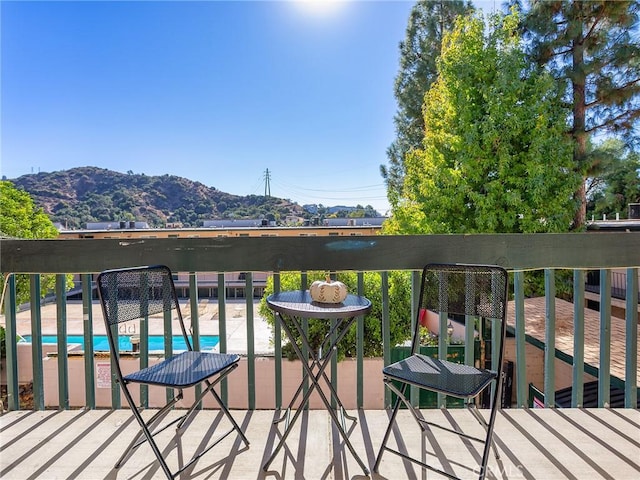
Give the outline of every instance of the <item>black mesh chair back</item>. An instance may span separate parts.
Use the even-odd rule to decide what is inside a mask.
[[[146,318],[150,316],[167,312],[172,312],[177,316],[183,337],[188,350],[192,350],[192,346],[185,327],[175,290],[171,271],[166,266],[156,266],[152,267],[140,267],[102,272],[98,278],[98,288],[103,307],[105,321],[108,327],[121,323]],[[115,339],[112,335],[108,337]]]
[[[424,268],[422,274],[418,316],[413,333],[411,356],[383,368],[384,384],[398,396],[373,471],[378,471],[383,453],[387,451],[404,457],[425,468],[436,471],[450,478],[458,478],[453,472],[441,470],[420,460],[408,457],[406,453],[389,447],[387,443],[400,405],[405,404],[423,431],[435,427],[483,443],[484,447],[479,479],[485,478],[497,409],[501,407],[501,389],[504,340],[506,332],[506,315],[508,284],[508,272],[501,267],[488,265],[432,264]],[[497,328],[492,333],[491,341],[495,343],[491,350],[498,353],[492,360],[492,368],[486,368],[477,361],[472,366],[420,354],[420,314],[426,310],[444,317],[450,322],[455,318],[464,318],[465,322],[477,320],[480,331],[487,320]],[[452,429],[426,421],[407,396],[408,386],[464,399],[466,404],[485,429],[487,435],[483,438],[470,436],[457,429]],[[491,392],[489,421],[478,411],[476,399],[484,391]],[[473,465],[472,470],[477,472],[477,467]],[[468,344],[465,348],[474,348]]]
[[[456,265],[432,265],[423,270],[420,305],[422,307],[437,313],[442,312],[452,315],[466,315],[489,318],[500,319],[504,318],[506,293],[506,271],[498,267],[471,265],[460,266]]]
[[[238,366],[239,355],[194,351],[183,319],[175,289],[172,273],[167,266],[148,266],[103,271],[97,278],[98,292],[105,323],[115,377],[141,429],[116,463],[115,468],[119,467],[131,453],[144,443],[148,442],[157,458],[167,478],[174,478],[235,430],[248,447],[249,443],[224,403],[213,387]],[[149,317],[162,313],[164,325],[164,317],[169,316],[171,322],[177,319],[186,348],[161,359],[156,363],[125,375],[122,368],[123,357],[118,337],[119,324],[141,319],[148,321]],[[175,424],[178,434],[208,393],[212,395],[232,427],[186,463],[180,462],[180,468],[172,472],[154,439],[156,434]],[[133,384],[166,387],[172,393],[170,400],[146,422],[141,415],[142,406],[136,405],[131,389]],[[203,384],[204,388],[195,394],[195,401],[182,415],[165,425],[159,425],[169,409],[173,409],[183,397],[183,389]],[[144,358],[149,365],[149,344],[140,346],[139,358]],[[148,340],[149,336],[143,334],[138,337],[141,342]]]
[[[107,320],[110,325],[136,319],[174,309],[178,315],[180,311],[173,284],[173,280],[169,268],[162,266],[155,267],[143,267],[128,269],[107,271],[102,273],[99,278],[99,286],[107,316]]]

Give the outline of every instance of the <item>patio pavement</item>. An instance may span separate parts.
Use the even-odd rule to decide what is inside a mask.
[[[500,454],[499,462],[491,455],[489,479],[581,480],[586,479],[636,480],[640,477],[640,411],[629,409],[507,409],[498,414],[495,437]],[[66,411],[18,411],[0,415],[0,479],[155,479],[164,477],[149,447],[145,444],[116,471],[112,465],[136,432],[137,425],[127,410],[70,410]],[[313,480],[352,479],[442,479],[430,471],[427,476],[408,462],[387,452],[383,458],[379,474],[365,475],[344,445],[325,410],[306,410],[295,426],[285,446],[265,473],[261,468],[280,437],[282,426],[273,429],[272,422],[278,413],[272,410],[252,411],[234,410],[233,415],[244,430],[251,444],[247,449],[233,433],[178,477],[182,479],[309,479]],[[399,413],[400,426],[393,434],[392,444],[399,439],[402,449],[415,452],[422,444],[438,457],[427,457],[466,478],[477,478],[474,469],[480,455],[479,446],[444,433],[422,435],[407,410]],[[174,468],[205,447],[214,427],[223,418],[216,409],[199,411],[184,435],[177,438],[171,428],[159,435],[160,447],[167,455],[170,468]],[[373,465],[388,419],[386,410],[362,410],[353,412],[359,421],[348,426],[355,450],[369,467]],[[481,428],[468,411],[458,410],[423,410],[428,419],[473,429]]]

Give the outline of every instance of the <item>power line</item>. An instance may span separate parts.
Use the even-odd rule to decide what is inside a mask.
[[[266,197],[271,195],[270,189],[272,181],[279,193],[277,193],[279,198],[288,198],[298,202],[302,205],[308,203],[314,204],[332,202],[341,202],[345,204],[357,203],[363,205],[382,202],[387,203],[386,188],[384,183],[338,188],[306,188],[297,183],[284,182],[273,177],[273,172],[268,168],[264,171],[260,182],[264,188],[264,193]]]
[[[378,186],[362,187],[356,187],[345,189],[326,188],[322,189],[312,189],[277,181],[273,183],[277,185],[282,192],[291,194],[295,196],[317,197],[322,198],[329,198],[330,195],[347,194],[341,196],[345,198],[372,198],[386,198],[386,195],[382,185]]]
[[[303,203],[326,203],[327,201],[356,202],[361,204],[370,201],[386,201],[387,198],[385,194],[374,189],[369,189],[369,195],[363,194],[367,191],[343,190],[333,190],[305,189],[298,187],[283,184],[276,182],[279,187],[280,192],[279,196],[283,198],[294,198]],[[348,195],[340,195],[340,193],[345,193]]]

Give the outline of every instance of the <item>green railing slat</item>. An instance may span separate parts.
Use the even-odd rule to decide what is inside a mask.
[[[574,339],[573,346],[572,387],[572,407],[581,407],[584,401],[583,397],[584,383],[584,319],[584,309],[585,275],[583,270],[574,270],[573,275],[574,309],[573,330]]]
[[[391,360],[390,329],[390,311],[388,285],[388,272],[384,271],[380,272],[381,278],[381,288],[382,326],[383,354],[383,363],[385,366],[390,364]],[[391,394],[388,388],[385,388],[384,399],[384,406],[388,409],[391,405]]]
[[[306,271],[301,271],[301,277],[300,290],[308,290],[308,275]],[[303,382],[303,389],[302,393],[303,397],[307,394],[309,387],[309,380],[305,376],[305,369],[301,365],[301,371],[304,379]],[[307,318],[301,318],[301,328],[304,334],[308,339],[309,327],[309,323]],[[303,358],[308,359],[309,357],[309,351],[304,343],[301,347],[301,351],[303,355]],[[306,409],[308,409],[308,402],[307,405],[302,406]]]
[[[337,362],[338,364],[337,354],[338,356],[337,345],[334,352],[327,352],[327,354],[331,355],[330,364],[330,371],[331,383],[335,391],[337,391],[338,387]],[[330,336],[330,343],[333,344],[337,337],[337,332],[333,331],[334,327],[336,326],[337,320],[332,318],[329,323],[330,323],[330,328],[333,332]],[[337,409],[337,403],[334,397],[331,395],[331,405],[333,409]],[[337,277],[335,272],[331,272],[330,277],[334,282]]]
[[[448,344],[449,344],[447,332],[448,324],[448,317],[446,312],[439,312],[438,315],[439,332],[438,339],[438,358],[443,360],[447,359]],[[438,408],[446,408],[447,395],[438,392],[437,397],[437,404]]]
[[[410,332],[412,336],[415,330],[420,307],[419,303],[420,301],[421,271],[411,271],[411,309],[410,313],[411,317],[410,322]],[[420,391],[417,387],[410,386],[409,396],[409,400],[414,407],[418,407],[419,403]]]
[[[477,317],[466,315],[465,318],[465,349],[464,347],[465,356],[464,361],[466,365],[474,365],[475,359],[475,344],[474,340],[475,328],[475,321]],[[470,282],[467,278],[467,288],[472,289],[472,298],[475,294],[475,282]]]
[[[628,268],[626,271],[626,316],[625,320],[626,326],[626,335],[625,350],[626,354],[625,373],[625,408],[637,408],[638,390],[638,380],[637,376],[638,360],[638,291],[639,287],[638,274],[638,268]]]
[[[226,291],[225,274],[219,271],[217,284],[218,286],[218,311],[219,333],[219,353],[227,353],[227,339],[226,316]],[[226,402],[228,395],[228,381],[225,377],[220,383],[221,386],[220,391],[222,400]]]
[[[248,392],[248,406],[250,410],[255,410],[256,399],[255,358],[255,329],[254,322],[253,299],[253,276],[252,272],[245,272],[245,288],[246,310],[247,347],[247,358],[248,366],[247,370]]]
[[[528,391],[526,369],[526,337],[524,307],[524,272],[517,270],[514,274],[514,303],[515,329],[516,359],[515,371],[516,381],[516,401],[518,407],[523,408],[528,405]]]
[[[30,277],[30,306],[31,322],[32,344],[33,391],[34,408],[37,410],[44,410],[44,386],[43,363],[42,333],[41,310],[41,278],[39,274],[32,274]]]
[[[92,279],[90,274],[81,274],[83,321],[83,333],[85,349],[84,354],[85,395],[86,407],[90,409],[96,409],[95,387],[96,389],[93,341],[93,312],[92,289]],[[112,390],[115,390],[119,396],[119,390],[112,373],[111,377],[112,381]]]
[[[147,314],[139,320],[140,332],[139,330],[140,343],[139,360],[141,369],[149,367],[149,318]],[[139,384],[140,394],[140,405],[147,409],[149,405],[149,386],[145,384]],[[148,296],[143,296],[141,303],[142,303],[142,311],[148,312]],[[141,280],[143,289],[148,287],[148,279],[142,276]]]
[[[111,386],[112,408],[117,409],[121,409],[121,401],[120,388],[117,381],[116,366],[119,356],[119,341],[114,341],[115,351],[115,355],[110,355]],[[109,311],[113,313],[113,317],[117,319],[118,311],[118,295],[116,294],[117,288],[115,277],[109,277],[106,288],[109,290],[109,295],[108,299],[109,303]],[[111,334],[114,339],[117,339],[119,334],[117,323],[105,326],[111,330]],[[89,360],[90,356],[89,357],[85,351],[85,360]],[[85,330],[85,338],[86,340],[89,330]],[[90,328],[91,333],[93,329],[91,324]],[[85,339],[85,346],[87,343]]]
[[[492,369],[497,371],[498,367],[499,351],[499,343],[496,339],[496,332],[499,332],[500,330],[501,319],[491,318],[492,337],[491,346],[491,357]],[[497,382],[493,381],[491,387],[491,398],[494,398],[495,390],[497,387]],[[503,369],[503,376],[505,372]],[[504,357],[502,360],[504,361]]]
[[[7,284],[7,289],[5,293],[5,302],[3,306],[5,317],[5,338],[6,352],[7,384],[7,395],[8,393],[7,408],[10,410],[20,410],[19,399],[18,370],[17,357],[17,342],[18,338],[17,329],[17,316],[16,311],[17,307],[16,288],[16,278],[14,274],[9,274],[6,280]]]
[[[469,316],[465,316],[465,348],[464,350],[465,354],[464,363],[470,366],[474,365],[475,361],[475,347],[474,343],[475,325],[475,319],[478,317]]]
[[[110,357],[111,373],[111,396],[112,408],[116,409],[120,409],[122,407],[121,402],[121,398],[120,389],[115,371],[116,370],[115,363],[117,360],[112,356]],[[114,338],[118,338],[118,324],[113,324],[107,327],[111,329],[111,334]],[[119,347],[118,342],[115,342],[116,355],[119,355]]]
[[[544,379],[545,407],[555,407],[555,350],[556,328],[556,316],[555,299],[556,295],[555,276],[554,271],[550,269],[545,269],[544,273],[545,283],[545,331],[544,370],[545,370]]]
[[[274,318],[274,338],[275,374],[275,409],[282,409],[282,332],[282,328],[279,321]],[[280,276],[280,272],[273,272],[273,293],[276,294],[281,291]]]
[[[58,395],[59,409],[69,409],[69,394],[68,371],[67,338],[67,312],[66,291],[65,289],[66,277],[63,273],[56,275],[55,293],[56,295],[57,341],[57,349],[58,353],[57,357],[58,371]]]
[[[201,351],[200,338],[199,307],[199,300],[197,278],[197,272],[189,272],[189,291],[190,313],[190,317],[192,345],[193,349],[197,351]],[[202,389],[201,383],[195,386],[195,396],[200,396]],[[200,402],[197,408],[202,409],[202,402]]]
[[[173,354],[173,330],[172,325],[173,313],[170,308],[165,308],[163,313],[164,327],[164,342],[165,358],[170,358]],[[166,401],[167,403],[171,402],[175,395],[174,388],[166,388]]]
[[[611,336],[611,270],[603,269],[600,272],[600,347],[599,370],[598,393],[598,406],[603,407],[608,406],[610,402],[610,394]]]
[[[197,276],[196,272],[189,272],[189,295],[190,317],[190,330],[192,341],[192,345],[195,351],[200,351],[201,347],[200,342],[199,306],[199,301],[197,280]]]
[[[362,315],[357,317],[356,322],[357,327],[356,342],[356,404],[358,409],[362,409],[364,406],[364,364],[363,360],[364,354],[364,316]],[[360,271],[361,272],[357,272],[357,296],[364,296],[364,273]]]

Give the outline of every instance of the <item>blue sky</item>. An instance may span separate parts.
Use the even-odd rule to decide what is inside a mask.
[[[265,1],[127,2],[69,1],[21,2],[1,1],[1,175],[11,179],[25,174],[91,166],[151,175],[176,174],[235,195],[264,194],[267,168],[269,172],[271,195],[306,203],[371,205],[383,214],[389,208],[379,166],[387,162],[386,150],[394,137],[393,118],[396,108],[392,85],[398,70],[398,43],[403,39],[412,1],[355,1],[347,2]]]

